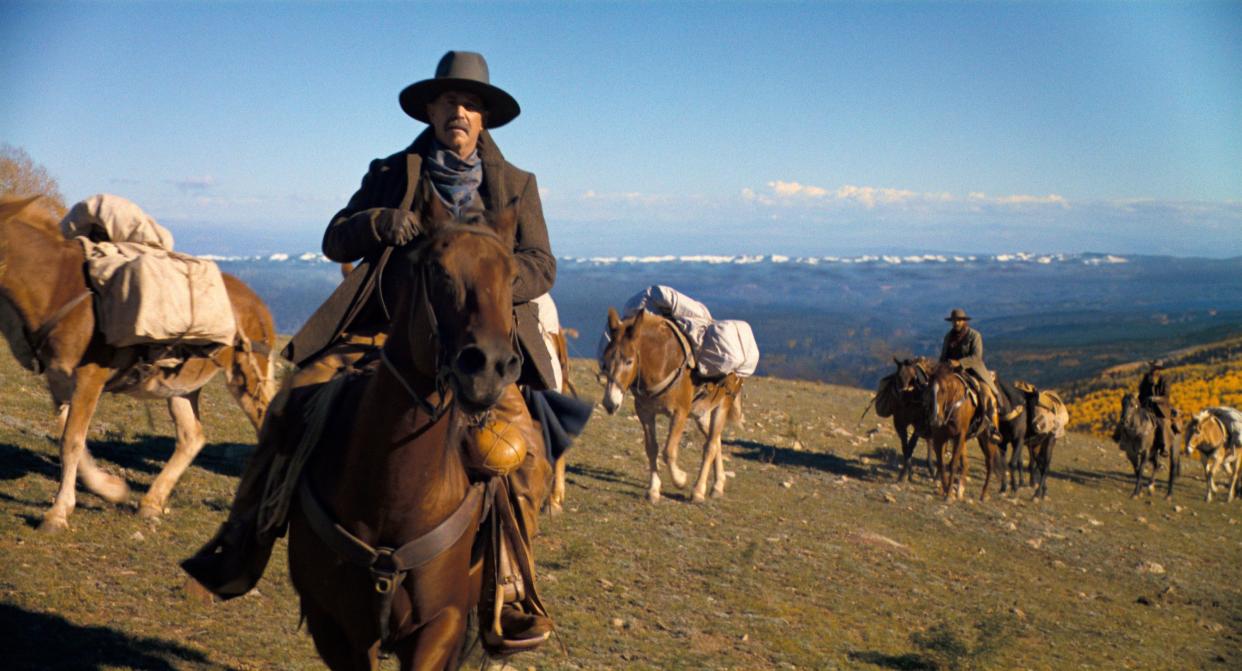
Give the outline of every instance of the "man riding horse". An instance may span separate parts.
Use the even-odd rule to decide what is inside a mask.
[[[984,416],[991,424],[991,430],[999,430],[999,416],[1007,414],[1008,405],[1006,401],[1006,395],[999,393],[997,386],[983,359],[983,339],[979,332],[968,325],[971,318],[962,308],[955,308],[945,320],[951,322],[951,329],[944,337],[939,361],[968,372],[966,376],[985,400],[980,404],[984,411]]]
[[[515,98],[489,82],[487,63],[479,53],[452,51],[440,59],[435,76],[404,88],[399,97],[404,113],[429,125],[408,148],[373,163],[346,207],[333,216],[324,235],[323,250],[329,260],[360,263],[292,340],[283,353],[298,366],[269,412],[265,431],[288,431],[303,419],[296,400],[304,389],[319,386],[348,371],[383,345],[392,318],[382,292],[384,267],[393,249],[409,244],[421,235],[420,214],[432,198],[461,220],[515,205],[517,222],[513,253],[518,271],[513,286],[515,330],[525,359],[519,383],[539,391],[552,388],[555,364],[543,342],[533,299],[551,290],[557,267],[550,249],[535,176],[507,162],[488,131],[512,121],[521,112]],[[227,598],[243,593],[258,581],[279,530],[259,530],[256,520],[273,463],[287,457],[265,447],[282,441],[261,441],[241,478],[229,518],[217,536],[185,564],[186,570],[214,593]],[[484,425],[473,430],[473,442],[484,470],[500,473],[514,471],[507,478],[519,501],[525,529],[534,530],[538,503],[528,492],[527,484],[547,475],[546,461],[528,456],[519,465],[487,462],[535,452],[536,428],[517,384],[506,389]],[[545,617],[524,610],[516,599],[504,604],[500,619],[505,639],[517,643],[546,638],[552,625]],[[502,582],[518,582],[507,594],[522,593],[520,573],[505,570]],[[530,450],[505,449],[520,441],[532,446]]]
[[[1168,383],[1161,373],[1165,366],[1162,360],[1149,361],[1149,368],[1140,382],[1138,399],[1141,407],[1151,412],[1157,419],[1158,429],[1154,448],[1159,455],[1173,448],[1173,411]]]

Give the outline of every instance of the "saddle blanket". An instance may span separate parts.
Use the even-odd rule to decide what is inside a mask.
[[[108,344],[117,347],[159,343],[182,343],[192,345],[232,345],[237,333],[235,318],[222,275],[214,262],[172,251],[173,237],[135,204],[117,196],[99,195],[75,205],[61,223],[61,229],[68,239],[75,239],[83,246],[90,283],[96,295],[99,327]]]

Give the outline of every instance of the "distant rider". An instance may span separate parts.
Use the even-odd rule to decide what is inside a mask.
[[[967,371],[973,379],[983,383],[983,387],[979,390],[986,398],[983,404],[986,416],[991,423],[992,429],[999,429],[999,414],[1005,414],[1005,396],[999,393],[992,376],[984,363],[983,354],[983,339],[979,332],[967,325],[971,319],[962,308],[955,308],[945,320],[951,322],[952,326],[949,332],[944,337],[939,361]]]
[[[1169,388],[1167,380],[1160,372],[1166,368],[1162,360],[1154,360],[1149,363],[1149,368],[1142,379],[1139,386],[1139,399],[1140,407],[1146,409],[1156,416],[1159,427],[1158,438],[1159,444],[1154,446],[1160,454],[1164,454],[1166,449],[1171,449],[1173,445],[1172,435],[1173,431],[1172,420],[1174,415],[1172,407]]]

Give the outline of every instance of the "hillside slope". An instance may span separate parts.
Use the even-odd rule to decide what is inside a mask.
[[[747,427],[728,434],[728,489],[725,498],[694,506],[667,484],[663,503],[649,506],[640,431],[629,402],[615,418],[597,414],[571,456],[566,514],[543,520],[536,544],[543,596],[558,621],[567,656],[556,643],[510,661],[519,668],[560,669],[649,668],[839,668],[886,669],[1237,668],[1242,665],[1242,504],[1204,503],[1198,474],[1183,478],[1172,500],[1129,500],[1128,466],[1114,446],[1087,435],[1071,434],[1057,449],[1048,502],[995,498],[985,503],[943,503],[924,476],[913,485],[894,486],[896,439],[872,414],[859,423],[869,392],[814,383],[758,378],[746,382]],[[8,669],[321,669],[307,634],[298,630],[298,604],[288,582],[282,542],[257,593],[227,603],[205,604],[186,597],[176,562],[194,550],[223,519],[252,430],[216,380],[203,401],[209,445],[181,482],[162,521],[148,522],[82,493],[68,533],[46,538],[32,528],[55,493],[59,459],[47,433],[51,414],[39,383],[0,348],[0,639]],[[171,449],[171,425],[161,408],[112,396],[103,402],[91,438],[95,456],[142,491]],[[600,393],[588,361],[573,361],[574,379],[592,397]],[[971,447],[973,496],[983,481],[978,449]],[[696,469],[698,445],[686,446],[681,466]]]
[[[1163,357],[1167,367],[1165,375],[1169,381],[1173,405],[1187,417],[1209,406],[1222,405],[1242,407],[1242,338],[1232,338],[1223,341],[1187,348],[1169,353]],[[1137,393],[1139,382],[1148,368],[1146,360],[1110,367],[1097,376],[1079,381],[1066,388],[1066,399],[1070,406],[1071,425],[1074,429],[1088,431],[1100,436],[1110,435],[1119,415],[1121,399],[1127,393]]]

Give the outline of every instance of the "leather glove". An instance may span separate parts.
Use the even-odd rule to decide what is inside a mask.
[[[373,218],[372,227],[377,239],[384,244],[394,246],[402,246],[413,240],[421,230],[420,222],[415,214],[411,211],[393,208],[385,208]]]

